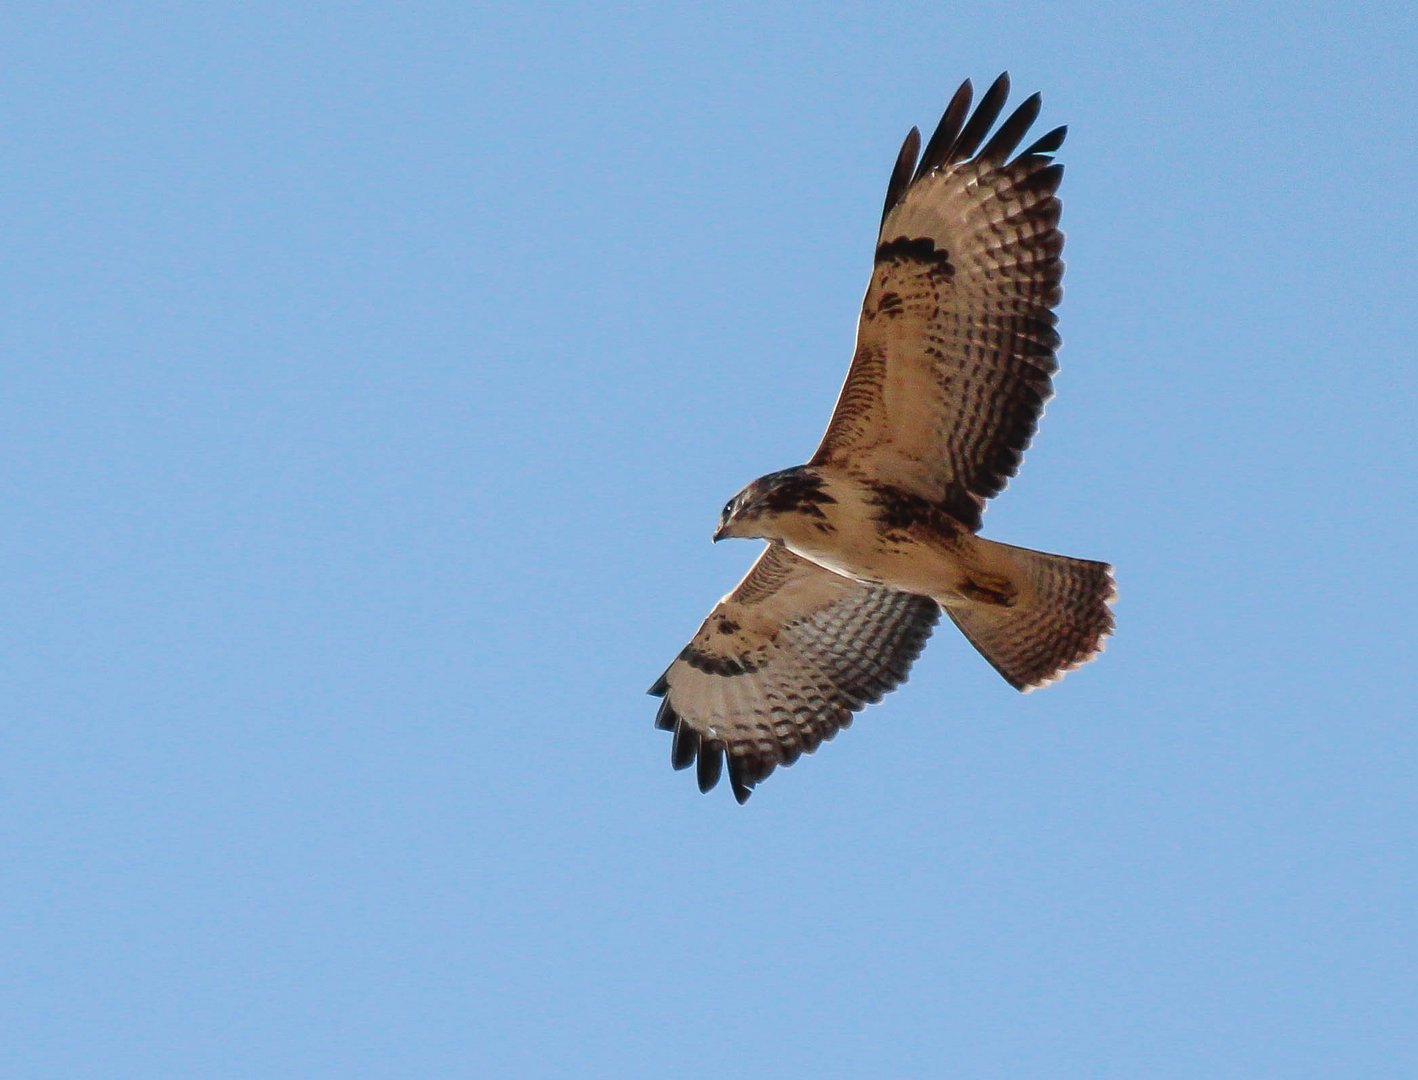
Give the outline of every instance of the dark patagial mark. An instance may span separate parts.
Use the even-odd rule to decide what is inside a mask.
[[[953,277],[955,272],[947,251],[936,247],[934,241],[929,238],[909,238],[904,236],[882,243],[876,250],[875,260],[878,265],[887,262],[913,262],[930,266],[934,271],[947,277]]]
[[[727,617],[721,616],[717,624],[717,632],[722,635],[731,635],[738,632],[740,628],[739,625]]]

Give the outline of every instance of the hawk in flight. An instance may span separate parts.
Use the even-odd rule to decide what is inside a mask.
[[[853,713],[902,684],[942,611],[1009,684],[1024,692],[1047,684],[1096,655],[1113,627],[1111,568],[1106,564],[1012,546],[978,536],[984,506],[1016,471],[1052,389],[1062,275],[1059,186],[1063,167],[1052,160],[1067,131],[1061,126],[1016,151],[1041,108],[1038,93],[1025,100],[990,136],[1008,95],[1008,76],[1000,75],[970,114],[971,82],[958,89],[918,161],[920,134],[910,130],[889,181],[872,274],[860,316],[855,355],[825,435],[809,463],[755,479],[724,506],[714,537],[762,538],[770,542],[743,580],[713,609],[694,637],[648,692],[663,699],[655,724],[674,733],[670,760],[677,770],[696,764],[699,788],[708,792],[726,768],[736,800],[745,802],[755,784],[850,724]]]

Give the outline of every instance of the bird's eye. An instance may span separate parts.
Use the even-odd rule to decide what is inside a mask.
[[[730,517],[734,506],[734,500],[730,500],[724,507],[722,511],[721,516],[725,518]]]

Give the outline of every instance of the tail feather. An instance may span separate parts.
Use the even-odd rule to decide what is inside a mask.
[[[1025,692],[1048,684],[1097,655],[1115,623],[1109,606],[1117,595],[1109,564],[1040,552],[977,538],[977,542],[989,547],[995,565],[1012,565],[1010,576],[1017,583],[1019,602],[1012,606],[975,602],[948,605],[944,608],[968,640],[1013,687]]]

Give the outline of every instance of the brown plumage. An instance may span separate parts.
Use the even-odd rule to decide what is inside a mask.
[[[901,684],[939,618],[939,606],[930,598],[867,585],[824,571],[774,542],[766,549],[737,587],[721,602],[650,692],[663,697],[656,726],[675,732],[673,762],[677,768],[687,768],[698,751],[700,790],[709,790],[719,776],[719,763],[726,751],[735,798],[745,802],[752,786],[781,764],[788,765],[851,723],[853,713]]]
[[[680,769],[697,762],[701,790],[714,786],[725,762],[739,802],[778,764],[789,764],[850,723],[852,714],[902,682],[943,609],[1002,676],[1021,691],[1046,684],[1095,655],[1112,627],[1112,576],[1108,565],[1019,548],[978,537],[984,504],[1015,475],[1051,391],[1059,341],[1053,309],[1061,295],[1060,166],[1052,162],[1066,129],[1056,128],[1015,154],[1041,107],[1038,94],[1027,99],[990,135],[1009,93],[1003,74],[970,113],[970,82],[958,90],[919,159],[920,133],[909,133],[891,175],[853,361],[823,440],[807,465],[766,475],[726,505],[716,536],[764,537],[771,545],[650,690],[664,699],[656,723],[674,732],[671,761]]]

